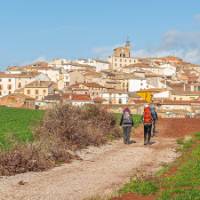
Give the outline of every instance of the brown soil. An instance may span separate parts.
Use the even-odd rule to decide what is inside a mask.
[[[151,140],[155,143],[149,146],[143,146],[143,130],[142,126],[137,129],[133,135],[133,139],[137,142],[130,145],[124,145],[121,140],[99,147],[90,147],[77,153],[83,160],[77,160],[69,164],[65,164],[61,166],[45,172],[20,174],[12,177],[5,177],[0,179],[0,200],[24,200],[28,199],[35,200],[41,200],[45,199],[54,200],[79,200],[98,195],[109,195],[114,191],[118,190],[125,182],[129,181],[130,177],[156,173],[162,164],[171,162],[177,158],[176,143],[177,138],[183,137],[194,132],[200,131],[200,124],[198,119],[160,119],[157,125],[158,135]],[[140,200],[153,200],[153,197],[142,197],[133,194],[129,194],[114,200],[127,200],[131,199]],[[26,184],[19,184],[20,181]]]
[[[176,119],[166,118],[168,119],[159,119],[158,123],[157,121],[157,126],[156,128],[157,132],[157,136],[162,137],[163,137],[182,138],[187,135],[200,131],[200,120],[198,119]],[[143,137],[143,126],[141,125],[135,132],[135,136],[138,137]]]
[[[153,196],[139,196],[135,194],[127,194],[122,197],[113,198],[112,200],[153,200],[156,198]]]

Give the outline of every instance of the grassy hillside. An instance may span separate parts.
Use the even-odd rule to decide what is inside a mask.
[[[27,142],[32,140],[32,129],[42,118],[44,111],[36,110],[19,109],[3,107],[0,107],[0,148],[6,149],[10,147],[11,143],[16,141],[23,142]]]

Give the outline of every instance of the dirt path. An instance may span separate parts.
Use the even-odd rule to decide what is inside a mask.
[[[143,138],[141,138],[141,134],[142,129],[138,129],[136,134],[136,143],[129,145],[124,145],[121,141],[117,141],[111,144],[106,145],[99,148],[92,147],[79,153],[83,160],[81,161],[75,161],[70,164],[67,164],[42,173],[30,173],[22,174],[11,177],[0,178],[0,199],[3,200],[42,200],[79,200],[90,197],[97,194],[107,194],[118,188],[122,184],[128,180],[130,176],[134,175],[139,170],[153,172],[158,169],[161,164],[170,162],[178,156],[175,151],[176,145],[176,137],[166,137],[163,135],[164,130],[168,130],[165,126],[163,121],[160,121],[158,129],[159,129],[160,135],[154,138],[155,143],[150,146],[143,146]]]

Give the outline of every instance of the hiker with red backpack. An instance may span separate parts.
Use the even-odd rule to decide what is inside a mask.
[[[129,108],[125,108],[123,111],[121,118],[120,125],[121,127],[122,125],[123,131],[123,138],[124,144],[131,144],[130,138],[131,130],[134,125],[134,123],[132,117],[131,110],[130,112]]]
[[[151,134],[151,132],[153,120],[152,114],[150,108],[148,104],[146,104],[144,108],[143,120],[144,128],[144,145],[150,144]]]

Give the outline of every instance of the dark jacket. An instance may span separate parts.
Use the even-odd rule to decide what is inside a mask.
[[[125,122],[124,119],[124,112],[121,117],[120,124],[120,126],[134,126],[134,124],[133,120],[132,115],[131,116],[130,114],[131,118],[130,122]]]
[[[156,112],[154,107],[150,107],[152,117],[154,121],[159,119],[158,118],[157,112]]]

